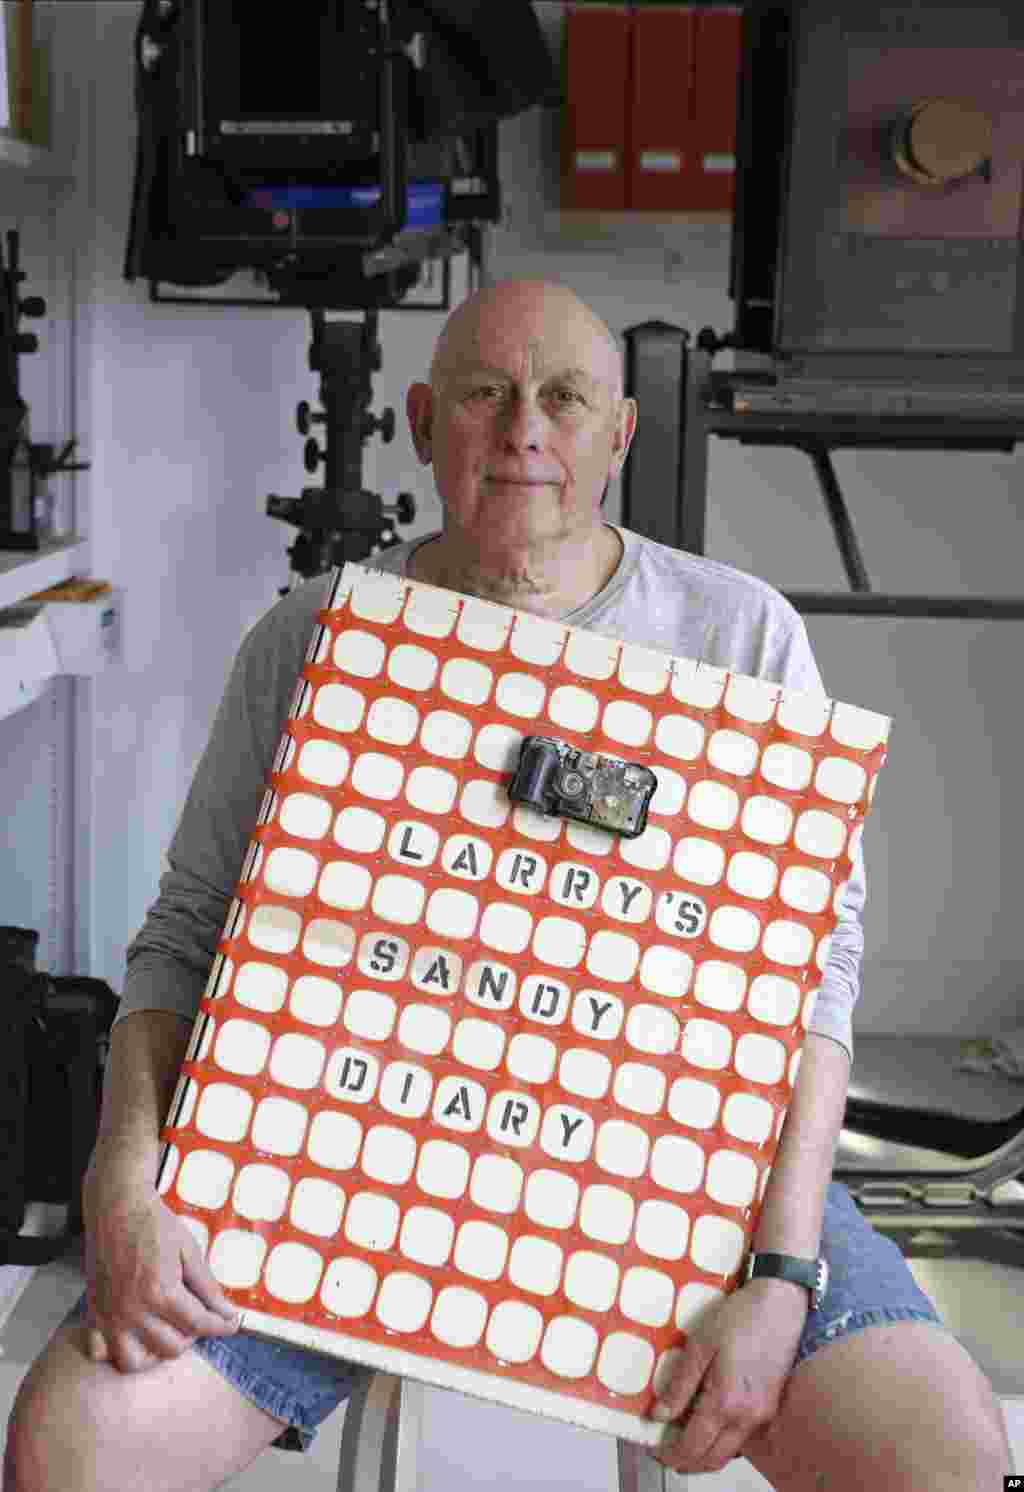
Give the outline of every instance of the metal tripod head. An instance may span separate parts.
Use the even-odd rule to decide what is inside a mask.
[[[312,474],[325,465],[324,486],[303,488],[300,499],[269,495],[266,514],[298,526],[300,533],[289,550],[292,570],[307,579],[346,562],[366,560],[377,547],[386,548],[399,543],[395,525],[412,523],[416,508],[412,495],[403,492],[393,505],[385,505],[378,494],[364,488],[362,476],[363,444],[378,431],[386,444],[394,438],[395,410],[388,408],[379,418],[370,413],[373,374],[381,368],[381,350],[377,337],[378,311],[366,310],[360,321],[342,320],[327,322],[324,309],[311,309],[313,335],[309,351],[310,370],[319,373],[322,411],[312,412],[304,399],[297,407],[297,429],[305,438],[304,467]],[[324,424],[327,447],[322,450],[309,428],[314,424]]]

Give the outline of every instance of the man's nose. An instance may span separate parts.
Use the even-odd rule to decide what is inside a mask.
[[[518,398],[511,401],[504,415],[502,435],[514,449],[539,449],[544,443],[547,432],[547,417],[543,409],[536,400],[528,398]]]

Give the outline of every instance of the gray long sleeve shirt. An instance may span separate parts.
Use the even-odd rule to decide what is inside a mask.
[[[173,1012],[191,1021],[197,1012],[259,812],[319,611],[325,606],[332,577],[322,576],[306,582],[273,606],[243,639],[169,849],[158,896],[126,954],[127,973],[117,1021],[146,1008]],[[802,618],[770,585],[726,565],[671,549],[618,527],[624,551],[618,570],[597,596],[561,620],[630,643],[769,680],[797,690],[825,693]],[[862,854],[858,846],[809,1029],[839,1042],[852,1055],[851,1013],[858,995],[863,943],[861,916],[866,892]],[[367,565],[401,574],[420,540],[384,551]]]

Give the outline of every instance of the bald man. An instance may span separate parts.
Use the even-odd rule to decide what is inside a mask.
[[[128,970],[105,1079],[101,1131],[84,1189],[87,1292],[55,1334],[22,1385],[9,1426],[4,1485],[8,1492],[120,1492],[133,1485],[151,1492],[219,1487],[271,1444],[303,1451],[364,1369],[243,1332],[188,1230],[154,1192],[161,1129],[317,616],[324,605],[330,577],[310,581],[277,604],[243,641],[171,847],[159,897],[128,953]],[[744,1454],[778,1490],[842,1492],[989,1492],[1012,1467],[1001,1410],[987,1380],[916,1285],[898,1249],[868,1226],[845,1189],[830,1180],[853,1050],[849,1016],[858,990],[864,882],[859,862],[847,887],[754,1241],[755,1251],[829,1261],[829,1285],[821,1302],[787,1278],[754,1278],[695,1322],[655,1414],[676,1425],[657,1455],[676,1470],[707,1473]],[[481,291],[452,313],[439,339],[429,378],[409,388],[406,411],[417,456],[432,468],[444,515],[441,531],[382,553],[375,563],[396,573],[801,689],[822,688],[801,619],[775,590],[727,566],[664,548],[602,520],[601,498],[626,458],[638,417],[634,401],[624,398],[618,346],[608,327],[564,285],[513,279]]]

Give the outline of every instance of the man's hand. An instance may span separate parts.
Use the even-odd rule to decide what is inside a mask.
[[[793,1367],[810,1304],[807,1290],[777,1279],[755,1279],[723,1299],[689,1335],[685,1350],[652,1416],[661,1420],[660,1406],[667,1406],[667,1420],[682,1421],[651,1454],[676,1472],[698,1474],[719,1471],[740,1454],[747,1440],[776,1417],[785,1383]]]
[[[89,1331],[89,1352],[94,1361],[108,1361],[121,1373],[146,1371],[182,1354],[201,1335],[229,1335],[238,1329],[239,1315],[210,1272],[190,1229],[164,1205],[152,1186],[103,1185],[91,1177],[82,1189],[85,1227],[85,1268],[89,1305],[97,1327]]]

